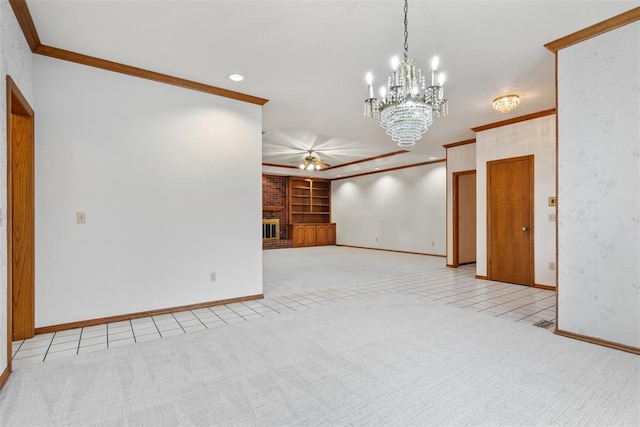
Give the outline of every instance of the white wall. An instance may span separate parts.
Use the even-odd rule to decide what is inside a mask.
[[[445,255],[445,223],[446,171],[445,162],[333,181],[332,186],[332,219],[337,225],[337,244],[440,255]]]
[[[447,264],[452,266],[453,262],[453,173],[476,169],[476,144],[468,144],[447,149],[447,161],[446,165],[447,173],[447,191],[446,195],[447,201],[447,216],[446,220],[447,246],[446,255],[447,253]]]
[[[14,15],[13,11],[7,1],[0,1],[0,92],[2,96],[0,103],[0,189],[0,246],[0,374],[8,364],[7,355],[7,250],[7,231],[6,227],[7,195],[5,190],[7,186],[7,140],[6,117],[6,75],[10,75],[29,103],[33,106],[32,83],[32,54]]]
[[[556,181],[555,177],[556,123],[555,114],[476,133],[477,179],[477,275],[487,276],[487,261],[486,244],[487,240],[486,209],[486,163],[490,161],[528,155],[534,155],[534,275],[534,284],[552,286],[556,286],[555,270],[549,269],[549,263],[556,263],[556,234],[555,221],[550,221],[549,214],[555,214],[555,207],[548,207],[548,197],[555,196]]]
[[[559,109],[558,178],[559,249],[558,328],[565,331],[640,348],[640,66],[640,22],[635,22],[558,51],[558,105]]]
[[[34,64],[34,88],[36,95],[36,327],[262,293],[261,214],[261,107],[254,105],[71,63],[38,56]],[[86,225],[76,225],[76,212],[86,212]],[[210,283],[210,272],[216,271],[218,281]]]

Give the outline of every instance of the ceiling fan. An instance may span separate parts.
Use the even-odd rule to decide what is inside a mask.
[[[320,170],[324,167],[329,167],[330,165],[322,161],[319,157],[317,153],[310,149],[307,153],[308,153],[304,158],[303,162],[300,163],[299,168],[304,170],[311,171],[315,171]]]

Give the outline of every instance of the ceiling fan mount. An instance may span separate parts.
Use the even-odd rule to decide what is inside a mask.
[[[311,149],[307,150],[307,155],[305,155],[304,160],[299,166],[300,169],[311,171],[315,171],[320,170],[324,168],[331,166],[319,158],[318,154]]]

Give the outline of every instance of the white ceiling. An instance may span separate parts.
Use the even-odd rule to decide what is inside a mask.
[[[363,101],[367,94],[364,73],[372,71],[379,86],[389,76],[389,59],[395,54],[401,54],[403,41],[403,0],[296,0],[199,0],[116,1],[112,0],[30,0],[26,1],[43,44],[269,99],[263,110],[263,163],[296,165],[309,148],[318,151],[322,160],[333,166],[400,150],[374,121],[363,117]],[[639,1],[557,1],[455,1],[409,0],[409,54],[424,71],[428,71],[431,57],[437,53],[447,77],[446,96],[449,100],[450,115],[437,120],[419,142],[406,153],[315,174],[333,179],[340,173],[350,174],[427,161],[433,157],[444,158],[442,145],[475,137],[469,128],[555,107],[554,55],[542,45],[638,6]],[[492,99],[507,92],[521,95],[521,105],[511,113],[499,114],[490,107]],[[264,166],[265,174],[308,174],[294,169]],[[226,77],[231,73],[241,73],[246,79],[236,84]]]

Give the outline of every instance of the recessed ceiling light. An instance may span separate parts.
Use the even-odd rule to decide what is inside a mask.
[[[335,177],[339,177],[338,178],[342,176],[343,175],[338,175]]]
[[[230,79],[233,81],[238,82],[242,81],[244,78],[242,75],[235,73],[231,74],[229,74],[228,77]]]
[[[374,168],[374,170],[381,170],[379,169],[381,168],[378,167]]]
[[[433,156],[429,157],[429,160],[435,160],[438,158],[436,157]]]

